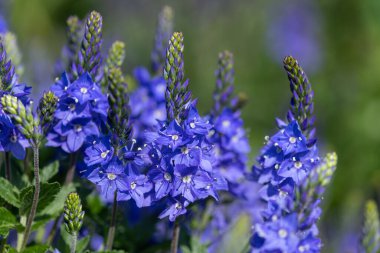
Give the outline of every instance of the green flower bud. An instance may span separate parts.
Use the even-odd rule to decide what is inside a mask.
[[[58,98],[53,92],[49,91],[43,94],[43,96],[40,101],[38,106],[37,111],[41,124],[42,129],[44,134],[48,132],[54,117],[54,114],[56,110],[58,102]]]
[[[362,246],[366,253],[370,253],[374,252],[378,250],[380,245],[380,224],[379,220],[378,211],[376,204],[374,201],[371,200],[366,203],[364,214],[364,217],[363,234],[361,242]]]
[[[325,186],[329,184],[334,173],[336,169],[338,158],[337,159],[337,155],[334,151],[333,153],[328,153],[319,167],[317,168],[318,180],[321,186]]]
[[[19,49],[16,36],[12,33],[8,32],[4,34],[2,42],[8,55],[8,57],[12,62],[13,66],[14,64],[16,74],[17,74],[19,78],[24,72],[24,68],[21,63],[22,63],[22,59],[21,61],[22,56]]]
[[[67,232],[72,235],[76,235],[79,231],[82,225],[85,212],[83,210],[82,212],[82,207],[80,198],[78,194],[74,192],[71,192],[67,197],[65,202],[64,211],[64,215],[65,227]]]
[[[33,114],[31,110],[30,106],[25,107],[25,106],[18,98],[11,95],[4,95],[1,99],[1,103],[5,112],[9,115],[17,126],[20,131],[31,143],[31,144],[35,145],[39,143],[40,136],[39,131],[39,123],[38,119],[34,118]]]

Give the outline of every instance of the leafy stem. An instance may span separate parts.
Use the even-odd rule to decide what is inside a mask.
[[[40,192],[40,188],[39,167],[39,145],[32,145],[33,150],[34,164],[35,187],[31,209],[29,215],[27,219],[26,224],[21,250],[25,249],[26,246],[28,241],[29,237],[31,231],[32,223],[35,217],[38,204],[39,196]]]

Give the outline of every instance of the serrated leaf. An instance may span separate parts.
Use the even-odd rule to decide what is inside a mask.
[[[10,211],[3,207],[0,207],[0,235],[5,237],[6,236],[8,235],[9,230],[14,228],[20,225],[16,218]]]
[[[75,188],[73,184],[69,184],[62,187],[58,194],[55,197],[54,201],[49,204],[49,205],[40,213],[44,215],[57,216],[61,214],[64,206],[64,203],[68,194],[71,192],[75,191]]]
[[[0,197],[5,201],[13,206],[17,207],[18,208],[20,207],[19,194],[19,190],[14,186],[7,180],[4,178],[0,177]]]
[[[22,253],[45,253],[49,248],[49,246],[45,245],[33,245],[35,246],[27,247],[24,251],[23,249]]]
[[[91,237],[87,236],[83,238],[77,242],[77,245],[76,252],[80,253],[84,251],[87,247],[89,243],[90,239],[90,238]]]
[[[51,202],[53,202],[56,196],[60,190],[60,186],[59,183],[54,182],[56,183],[42,183],[40,189],[40,193],[39,200],[37,208],[37,214],[41,213],[41,211],[45,209]],[[34,186],[30,186],[23,189],[22,190],[20,194],[21,203],[20,210],[19,208],[20,215],[24,215],[29,213],[33,200],[34,190]]]
[[[41,173],[40,178],[41,182],[47,182],[57,174],[59,169],[59,162],[57,161],[54,162],[49,164],[41,169]]]

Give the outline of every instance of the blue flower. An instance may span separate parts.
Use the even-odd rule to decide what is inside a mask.
[[[73,153],[81,148],[85,141],[86,137],[93,135],[99,135],[99,130],[96,124],[92,122],[90,118],[76,118],[71,121],[65,125],[62,123],[60,123],[54,127],[54,131],[61,136],[61,146],[64,151],[68,153]]]
[[[118,192],[128,191],[129,189],[128,185],[126,184],[125,179],[127,175],[124,167],[120,160],[115,158],[105,166],[102,166],[95,169],[85,177],[90,181],[97,185],[100,189],[100,193],[105,199],[110,201],[113,200],[114,195],[115,191]],[[130,198],[129,196],[118,194],[116,199],[119,201],[125,200]]]
[[[98,140],[93,142],[89,147],[85,149],[85,153],[84,162],[85,162],[87,166],[100,165],[98,166],[106,165],[112,158],[114,154],[114,150],[112,146],[111,145],[110,140],[108,136],[103,136]]]
[[[26,148],[29,147],[29,142],[25,139],[12,122],[10,118],[6,115],[0,112],[0,151],[5,152],[11,152],[14,157],[20,160],[24,159],[26,152]]]
[[[159,216],[160,219],[162,219],[166,217],[169,217],[169,220],[173,222],[175,221],[177,217],[182,215],[186,213],[187,211],[186,207],[190,204],[189,203],[187,200],[180,198],[172,198],[168,199],[168,206]]]
[[[47,146],[60,147],[66,152],[69,153],[75,152],[81,148],[84,143],[86,138],[93,135],[97,136],[104,127],[107,117],[108,106],[107,97],[101,93],[101,90],[98,84],[93,82],[89,74],[85,73],[72,83],[69,80],[67,74],[63,73],[61,77],[50,89],[59,97],[59,101],[57,109],[54,116],[55,117],[51,131],[47,134]]]

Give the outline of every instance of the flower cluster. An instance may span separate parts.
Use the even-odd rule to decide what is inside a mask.
[[[47,146],[60,147],[67,153],[73,153],[79,150],[83,145],[88,137],[93,135],[95,136],[99,135],[107,117],[108,104],[106,96],[102,93],[99,84],[94,82],[88,73],[81,75],[78,79],[71,83],[66,72],[61,77],[51,88],[54,93],[59,99],[58,105],[54,115],[54,121],[53,126],[47,137],[48,141]]]
[[[269,252],[273,251],[284,252],[320,252],[321,242],[318,236],[318,230],[316,223],[321,214],[319,206],[324,188],[329,182],[336,165],[336,158],[334,154],[329,155],[322,161],[320,160],[314,138],[314,130],[309,131],[313,126],[312,114],[313,102],[313,94],[306,76],[297,62],[291,56],[284,59],[285,70],[287,70],[293,96],[291,102],[291,108],[288,114],[288,123],[279,120],[281,129],[271,137],[266,137],[267,142],[257,160],[258,164],[253,167],[254,179],[261,185],[260,196],[266,202],[266,207],[262,212],[262,221],[254,225],[254,234],[251,240],[253,252]]]
[[[22,83],[19,83],[18,76],[15,72],[15,66],[12,62],[8,57],[3,43],[0,43],[0,96],[9,95],[16,97],[25,105],[29,104],[31,101],[29,97],[31,92],[31,88]],[[9,116],[3,112],[3,109],[0,113],[0,130],[1,134],[0,139],[0,151],[5,152],[10,152],[18,159],[24,159],[26,151],[25,150],[29,145],[28,141],[25,138],[12,122]]]
[[[284,253],[288,249],[292,249],[288,252],[294,252],[303,247],[305,238],[317,236],[311,228],[313,223],[303,224],[298,219],[296,210],[298,189],[301,188],[311,171],[314,170],[319,163],[318,153],[316,147],[310,148],[306,147],[306,137],[301,133],[297,121],[293,121],[269,139],[268,137],[268,142],[262,150],[258,160],[258,165],[253,167],[253,172],[257,181],[265,186],[260,190],[262,199],[267,202],[267,208],[263,213],[264,222],[255,225],[254,229],[255,233],[252,242],[254,248],[259,248],[261,252],[273,250],[279,250]],[[312,249],[319,249],[320,245],[319,241],[315,239],[314,243],[309,245]]]
[[[157,132],[147,132],[146,137],[150,144],[146,147],[146,151],[151,159],[151,166],[148,175],[154,184],[154,198],[156,201],[165,197],[170,206],[159,216],[162,218],[168,216],[171,221],[175,220],[177,216],[186,213],[186,207],[191,203],[211,196],[218,200],[217,190],[227,190],[227,185],[223,176],[214,169],[213,164],[213,149],[207,140],[207,136],[212,126],[199,115],[195,107],[195,103],[191,99],[191,94],[188,88],[188,81],[182,83],[183,73],[183,37],[181,33],[174,33],[170,40],[167,52],[167,61],[165,67],[165,74],[168,85],[166,92],[166,102],[168,115],[168,119]]]
[[[229,184],[229,190],[236,195],[242,194],[239,190],[239,186],[245,179],[246,165],[250,148],[240,113],[237,107],[239,99],[233,96],[234,82],[233,56],[229,51],[225,51],[219,54],[218,68],[216,72],[217,79],[216,84],[216,88],[214,94],[214,106],[211,111],[210,116],[210,121],[214,126],[209,137],[209,141],[215,146],[215,166],[227,180]]]

